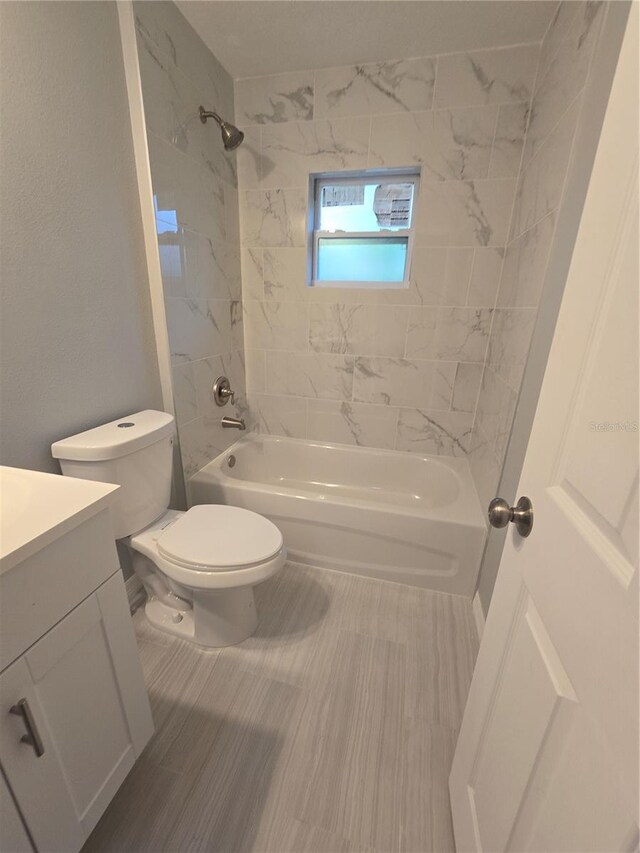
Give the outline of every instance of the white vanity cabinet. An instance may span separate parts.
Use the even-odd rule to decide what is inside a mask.
[[[57,481],[83,484],[94,489],[69,508],[65,522],[52,528],[37,549],[23,558],[0,561],[0,762],[13,804],[3,805],[9,816],[0,827],[0,851],[7,853],[29,850],[71,853],[80,849],[152,734],[153,726],[125,591],[117,558],[108,509],[108,497],[115,487],[42,474]]]

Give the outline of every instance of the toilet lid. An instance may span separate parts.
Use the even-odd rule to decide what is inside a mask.
[[[276,525],[257,513],[237,507],[222,505],[199,505],[190,509],[159,536],[157,543],[158,551],[172,562],[200,569],[223,570],[232,567],[242,567],[266,561],[279,552],[283,545],[283,537]]]

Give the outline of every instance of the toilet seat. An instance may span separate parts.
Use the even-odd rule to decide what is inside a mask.
[[[278,528],[266,518],[251,511],[234,506],[222,505],[199,505],[190,509],[165,529],[157,539],[158,553],[174,565],[202,572],[215,572],[246,569],[266,562],[283,550],[283,537]]]
[[[277,572],[285,562],[286,552],[281,532],[270,521],[250,511],[225,505],[199,505],[185,512],[170,510],[146,528],[126,540],[133,549],[147,556],[161,572],[176,583],[191,590],[214,593],[261,583]],[[227,541],[226,556],[230,557],[231,563],[221,565],[220,555],[215,552],[224,537]],[[256,557],[252,563],[240,564],[238,555]],[[244,548],[231,551],[234,539],[238,542],[239,535]],[[246,530],[253,531],[254,542],[248,544],[243,540],[249,540]],[[188,557],[206,561],[202,563],[187,562]],[[178,529],[175,537],[166,535],[174,528]],[[223,519],[229,522],[233,519],[234,525],[224,524]],[[161,539],[164,544],[161,552],[159,545]],[[190,514],[189,523],[183,523]],[[170,550],[175,556],[167,556]]]

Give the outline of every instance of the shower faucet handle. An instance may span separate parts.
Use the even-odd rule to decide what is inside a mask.
[[[212,390],[214,401],[219,406],[224,406],[230,401],[235,405],[235,394],[231,387],[229,380],[226,376],[220,376],[213,385]]]

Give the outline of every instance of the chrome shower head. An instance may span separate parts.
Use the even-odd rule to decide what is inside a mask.
[[[242,142],[245,134],[232,124],[223,120],[218,114],[212,111],[207,111],[200,105],[199,110],[200,119],[203,124],[207,123],[208,118],[213,118],[217,123],[221,129],[222,139],[225,150],[230,151],[235,150]]]

